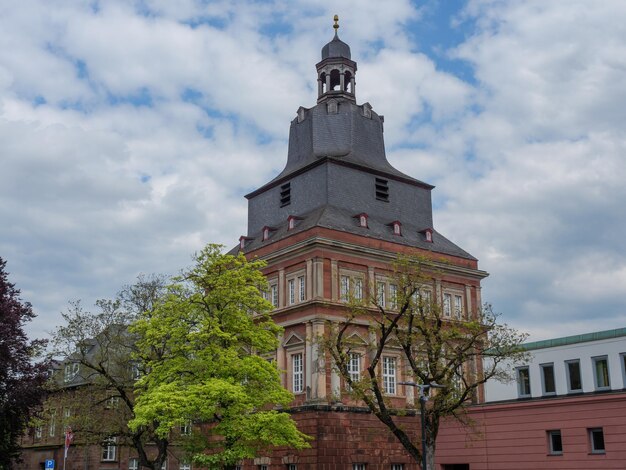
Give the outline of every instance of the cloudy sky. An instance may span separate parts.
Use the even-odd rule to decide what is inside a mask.
[[[402,171],[434,185],[435,228],[480,259],[480,267],[492,274],[484,283],[483,294],[508,323],[530,333],[533,340],[626,326],[626,1],[559,1],[347,0],[333,3],[308,0],[207,1],[197,0],[24,0],[0,3],[0,256],[7,260],[10,277],[40,316],[28,327],[32,336],[43,336],[57,324],[69,300],[81,299],[88,308],[98,298],[111,297],[140,273],[174,273],[191,262],[191,254],[210,241],[232,246],[246,230],[246,194],[278,174],[286,160],[289,123],[299,106],[312,107],[316,100],[315,66],[322,46],[332,38],[332,14],[340,14],[340,37],[350,44],[357,64],[357,102],[369,102],[384,117],[388,160]]]

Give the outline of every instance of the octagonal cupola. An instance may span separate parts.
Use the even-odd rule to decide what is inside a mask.
[[[321,60],[316,66],[318,78],[318,98],[317,102],[320,103],[332,98],[343,98],[355,103],[355,75],[357,68],[357,63],[351,60],[350,46],[339,39],[338,34],[338,16],[335,14],[333,27],[335,30],[335,34],[333,39],[322,48],[321,56]]]

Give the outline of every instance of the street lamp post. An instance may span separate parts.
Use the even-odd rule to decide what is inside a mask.
[[[425,429],[425,406],[428,399],[429,390],[432,388],[445,388],[445,386],[433,382],[426,384],[418,384],[414,382],[397,382],[402,385],[416,387],[419,391],[420,412],[421,424],[422,455],[422,470],[428,470],[427,465],[428,465]]]

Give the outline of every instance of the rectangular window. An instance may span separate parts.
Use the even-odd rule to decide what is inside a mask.
[[[380,201],[387,202],[389,201],[389,195],[388,180],[380,178],[375,178],[375,189],[376,199]]]
[[[131,366],[131,378],[134,380],[138,380],[140,377],[141,379],[141,370],[138,363],[132,363]]]
[[[604,390],[610,388],[610,381],[608,363],[608,356],[593,357],[592,359],[594,374],[595,385],[597,390]]]
[[[119,404],[119,401],[120,397],[118,396],[110,396],[106,399],[105,404],[105,408],[108,409],[113,409],[118,408]]]
[[[356,463],[352,464],[352,470],[366,470],[366,464],[364,463]]]
[[[530,377],[529,371],[529,367],[518,367],[517,371],[518,393],[520,397],[527,397],[531,396]]]
[[[191,420],[186,420],[184,424],[180,426],[180,434],[183,435],[190,435],[192,430],[192,424]]]
[[[293,393],[302,393],[304,389],[303,358],[303,353],[299,353],[292,355],[292,389]]]
[[[354,296],[355,300],[362,300],[363,298],[363,283],[362,279],[358,278],[355,279],[354,288]]]
[[[560,430],[553,430],[547,432],[548,442],[549,454],[554,455],[562,455],[563,451],[561,432]]]
[[[102,461],[116,461],[116,453],[117,447],[116,443],[117,437],[110,437],[103,442],[102,447]]]
[[[179,466],[179,470],[191,470],[191,464],[188,462],[181,462]]]
[[[56,432],[56,410],[51,410],[50,413],[50,419],[48,425],[48,434],[50,437],[54,437]]]
[[[349,357],[348,368],[348,373],[352,382],[356,382],[360,380],[361,366],[360,368],[361,359],[361,355],[357,353],[350,353]]]
[[[552,363],[548,364],[541,364],[540,367],[542,376],[543,395],[552,395],[556,393],[554,371],[554,367]]]
[[[80,367],[80,363],[69,363],[71,364],[66,364],[64,370],[64,382],[66,383],[70,382],[78,375]]]
[[[138,458],[130,458],[128,464],[128,469],[131,470],[139,470]]]
[[[297,465],[295,464],[287,464],[287,470],[297,470]]]
[[[588,430],[589,435],[590,447],[592,453],[605,453],[605,445],[603,432],[603,428],[593,428]]]
[[[452,299],[451,298],[451,294],[445,293],[444,292],[443,307],[443,312],[445,317],[450,317],[451,315],[451,303]]]
[[[462,296],[460,295],[455,295],[454,298],[454,305],[455,315],[456,319],[461,319],[463,315],[463,305]]]
[[[43,429],[41,425],[35,427],[35,438],[37,439],[41,439],[42,437]]]
[[[582,391],[582,383],[580,365],[580,360],[571,360],[566,362],[566,369],[568,384],[568,392],[578,392]]]
[[[620,356],[621,365],[622,369],[623,383],[623,388],[625,388],[626,390],[626,353],[621,353]]]
[[[398,292],[397,285],[393,284],[389,284],[389,292],[390,308],[395,310],[396,308],[397,310],[398,301],[397,296],[398,298]]]
[[[391,464],[391,470],[404,470],[404,468],[403,464]]]
[[[291,305],[295,303],[295,281],[294,279],[290,279],[289,281],[288,279],[288,287],[289,305]]]
[[[71,409],[68,407],[67,407],[63,409],[64,420],[68,420],[70,418],[71,414]]]
[[[278,285],[275,283],[270,285],[270,301],[275,308],[278,307],[279,303],[278,292]]]
[[[386,306],[385,305],[385,283],[383,282],[377,282],[377,304],[382,307]]]
[[[396,358],[389,356],[383,356],[383,389],[384,393],[392,395],[396,395]]]
[[[306,292],[305,277],[303,276],[299,276],[298,278],[299,292],[299,301],[302,302],[306,300]]]
[[[349,276],[342,275],[340,281],[340,292],[341,300],[345,302],[349,301],[350,289],[350,280]]]
[[[268,465],[261,464],[263,465],[259,465],[258,468],[260,470],[268,470]]]

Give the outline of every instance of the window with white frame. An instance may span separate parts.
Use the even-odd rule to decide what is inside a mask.
[[[119,396],[111,395],[105,401],[105,408],[110,409],[114,409],[118,408],[119,404],[120,397]]]
[[[287,464],[287,470],[297,470],[297,464]]]
[[[550,430],[552,431],[547,431],[549,454],[554,455],[561,455],[563,452],[562,438],[560,430]]]
[[[404,470],[404,468],[403,464],[391,464],[391,470]]]
[[[622,371],[623,381],[623,388],[626,388],[626,353],[621,353],[620,355],[620,359]]]
[[[366,470],[366,464],[364,463],[353,463],[352,466],[352,470]]]
[[[78,375],[80,368],[80,364],[78,363],[70,363],[65,365],[64,372],[64,382],[66,383],[70,382]]]
[[[383,356],[382,370],[383,382],[383,389],[384,393],[391,395],[396,395],[396,385],[397,381],[396,368],[396,356]]]
[[[378,305],[384,307],[386,304],[385,299],[386,301],[386,286],[385,282],[379,281],[378,281],[376,285],[377,291],[376,300]]]
[[[556,388],[554,372],[554,367],[553,363],[549,363],[545,364],[540,364],[541,375],[542,379],[542,383],[543,395],[554,395],[556,392]]]
[[[421,308],[425,312],[429,312],[431,307],[432,299],[432,291],[424,287],[420,287],[412,294],[413,305],[414,311],[419,312]]]
[[[291,356],[292,366],[292,393],[302,393],[304,390],[304,376],[303,357],[303,353],[296,353]]]
[[[262,464],[258,466],[258,469],[261,470],[268,470],[268,465],[264,464]]]
[[[165,460],[162,465],[161,468],[161,470],[167,470],[167,460]]]
[[[608,356],[601,356],[599,357],[593,357],[592,360],[594,374],[595,386],[597,390],[603,390],[610,389],[610,379],[608,361]]]
[[[67,407],[65,407],[63,411],[63,414],[64,420],[68,420],[70,418],[71,414],[71,408]]]
[[[390,308],[394,310],[398,308],[398,289],[396,284],[389,284],[389,300]]]
[[[356,382],[360,380],[361,374],[361,354],[352,351],[349,355],[349,359],[347,367],[348,374],[352,382]]]
[[[526,366],[516,368],[517,373],[518,393],[519,397],[527,397],[531,396],[531,392],[530,375],[529,368],[530,367]]]
[[[462,319],[463,315],[463,299],[462,295],[455,295],[454,298],[454,310],[456,319]]]
[[[131,470],[139,470],[139,463],[138,458],[130,458],[128,462],[128,469]]]
[[[141,377],[142,373],[139,364],[135,362],[134,362],[130,364],[131,374],[131,378],[134,380],[139,380]]]
[[[191,463],[183,461],[179,465],[179,470],[192,470]]]
[[[568,392],[582,392],[582,380],[580,366],[580,360],[576,359],[577,360],[569,360],[565,362],[567,379],[568,388]]]
[[[49,416],[48,430],[48,434],[50,437],[54,437],[56,433],[56,410],[51,410]]]
[[[180,434],[183,435],[190,435],[192,431],[192,424],[191,420],[186,420],[180,427]]]
[[[451,315],[451,311],[452,295],[448,293],[444,293],[443,298],[443,313],[445,317],[450,317]]]
[[[587,430],[589,435],[590,447],[591,453],[605,453],[605,443],[604,439],[603,428],[591,428]]]
[[[359,301],[363,299],[364,283],[362,274],[357,272],[343,271],[340,276],[340,301],[347,302],[351,300]]]
[[[304,273],[295,273],[287,277],[287,299],[288,305],[292,305],[296,303],[306,301],[306,281]]]
[[[103,442],[102,447],[102,461],[115,461],[117,456],[116,454],[117,448],[117,437],[109,437]]]
[[[43,431],[43,427],[40,425],[39,425],[35,427],[35,438],[37,439],[41,439],[42,437]]]
[[[274,283],[270,283],[270,296],[269,300],[275,308],[279,306],[279,299],[278,284],[276,280]]]
[[[288,289],[288,301],[289,305],[293,305],[295,303],[296,297],[296,288],[295,279],[290,279],[287,281]]]

